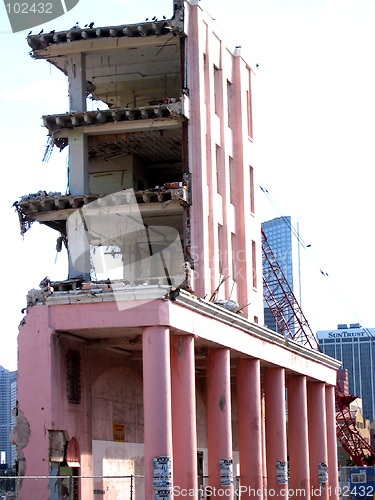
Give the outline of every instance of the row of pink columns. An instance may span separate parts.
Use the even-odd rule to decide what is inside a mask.
[[[239,359],[237,370],[237,391],[240,473],[243,499],[263,496],[263,492],[266,487],[269,496],[288,497],[288,487],[302,498],[318,497],[337,499],[337,454],[335,428],[335,411],[334,388],[318,382],[307,383],[305,376],[291,375],[288,379],[288,422],[289,434],[287,447],[286,400],[286,389],[284,368],[268,367],[264,373],[265,418],[263,412],[260,363],[259,359]],[[143,355],[146,498],[154,498],[153,479],[153,457],[172,456],[173,472],[172,484],[180,490],[197,491],[197,463],[194,340],[192,336],[171,336],[167,327],[146,327],[143,333]],[[207,364],[207,422],[209,483],[213,491],[211,498],[233,498],[233,487],[221,487],[220,468],[220,459],[232,459],[231,391],[230,382],[230,350],[225,348],[208,349]],[[321,494],[319,490],[319,462],[328,463],[329,481]],[[283,464],[288,460],[287,451],[289,449],[290,484],[280,482]],[[188,496],[197,500],[198,496]]]

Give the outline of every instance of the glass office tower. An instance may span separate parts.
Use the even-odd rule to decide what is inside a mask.
[[[294,223],[289,215],[262,222],[262,228],[267,238],[269,244],[292,290],[298,301],[300,301],[299,268],[298,239],[294,235]],[[264,311],[265,325],[269,328],[278,332],[278,328],[275,320],[271,312],[266,303],[264,303]],[[293,314],[291,310],[289,314]]]
[[[349,378],[349,393],[361,398],[363,402],[363,416],[373,422],[375,417],[375,328],[365,329],[357,323],[348,326],[345,324],[338,325],[338,330],[326,330],[317,332],[317,336],[320,345],[324,353],[341,361],[342,361],[342,368],[347,369]]]

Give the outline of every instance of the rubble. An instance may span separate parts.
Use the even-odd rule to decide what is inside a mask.
[[[21,232],[22,236],[29,229],[34,221],[37,220],[37,214],[61,210],[69,210],[82,208],[83,206],[92,202],[108,196],[95,194],[85,195],[77,195],[61,194],[61,192],[48,192],[41,190],[37,192],[38,193],[21,196],[19,201],[14,202],[13,206],[18,214]],[[147,189],[135,191],[135,195],[136,199],[139,204],[164,202],[163,209],[167,206],[166,202],[175,200],[185,207],[190,204],[189,186],[184,182],[173,182]],[[126,188],[122,191],[109,196],[115,197],[114,204],[121,204],[121,196],[127,197]],[[64,231],[59,227],[60,233]],[[177,187],[167,187],[172,185]],[[55,226],[54,229],[59,229]]]
[[[236,312],[235,313],[239,312],[240,307],[238,303],[239,302],[237,302],[233,300],[217,300],[213,302],[214,304],[224,308],[232,312]]]

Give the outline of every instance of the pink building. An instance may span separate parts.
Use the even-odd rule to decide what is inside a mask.
[[[26,500],[62,499],[70,480],[58,481],[54,476],[79,475],[84,478],[72,481],[75,499],[105,499],[202,498],[202,481],[211,488],[211,498],[234,498],[234,476],[240,476],[241,497],[287,496],[288,486],[303,496],[337,497],[337,463],[334,390],[339,362],[263,328],[261,234],[255,206],[252,107],[252,70],[241,57],[240,50],[229,51],[199,0],[175,0],[172,19],[127,25],[79,29],[27,37],[34,57],[49,60],[69,77],[70,110],[66,114],[43,117],[53,144],[60,148],[69,147],[69,194],[40,192],[21,199],[17,206],[23,231],[35,220],[58,231],[69,252],[69,280],[57,283],[43,282],[39,291],[30,291],[27,313],[19,334],[19,416],[15,436],[23,476],[44,476],[41,480],[24,478],[18,498]],[[87,95],[108,105],[108,109],[87,112]],[[117,271],[121,274],[106,280],[93,279],[95,274]],[[100,476],[132,476],[132,498],[128,480]],[[124,231],[114,220],[132,220]]]

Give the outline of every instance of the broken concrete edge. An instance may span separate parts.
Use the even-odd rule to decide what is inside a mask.
[[[12,206],[16,209],[19,220],[21,235],[24,235],[35,221],[34,215],[41,212],[58,211],[64,209],[79,209],[88,204],[106,197],[111,196],[111,194],[104,195],[100,194],[80,195],[61,194],[61,192],[47,192],[41,190],[34,194],[21,196],[19,201],[15,201]],[[189,174],[184,174],[182,182],[168,183],[143,190],[134,191],[138,204],[156,202],[165,203],[174,200],[179,201],[181,205],[186,207],[190,205],[190,178]],[[125,197],[126,189],[123,190]]]
[[[16,407],[13,411],[15,418],[15,425],[12,430],[9,437],[11,444],[15,445],[17,450],[18,472],[19,476],[26,476],[26,462],[23,450],[28,444],[31,432],[30,425],[27,419],[24,414],[19,408],[17,403]],[[20,488],[22,483],[19,483]]]
[[[10,434],[10,442],[15,446],[17,451],[18,471],[18,476],[22,477],[26,476],[26,472],[27,466],[25,456],[23,452],[24,448],[28,445],[31,433],[30,424],[25,415],[19,407],[17,402],[16,406],[12,411],[15,418],[15,424]],[[53,462],[59,462],[61,463],[65,461],[67,452],[67,446],[70,440],[67,430],[58,430],[53,429],[48,430],[49,438],[49,459]],[[22,484],[22,478],[17,487],[20,488]]]
[[[40,284],[40,289],[30,289],[27,294],[27,308],[22,310],[24,311],[33,306],[48,303],[53,304],[54,300],[47,300],[53,295],[55,300],[58,301],[64,297],[69,297],[73,302],[74,300],[81,301],[85,295],[93,302],[97,296],[101,301],[100,296],[107,295],[107,300],[114,301],[114,293],[124,292],[133,294],[135,289],[138,293],[147,293],[151,291],[157,292],[157,297],[167,300],[174,300],[181,290],[193,294],[192,290],[187,284],[188,278],[178,288],[174,288],[170,285],[150,284],[151,283],[134,284],[128,283],[121,280],[109,280],[85,282],[82,278],[77,278],[61,281],[51,282],[47,276]]]
[[[87,126],[92,127],[106,123],[116,123],[124,121],[145,120],[145,119],[160,120],[171,117],[183,117],[182,101],[186,92],[182,91],[179,99],[175,98],[165,99],[161,102],[157,104],[150,104],[145,106],[121,107],[114,107],[102,110],[78,112],[69,112],[42,116],[43,124],[49,131],[50,137],[57,131],[64,129],[69,129]],[[59,148],[63,149],[63,143]],[[53,138],[55,143],[57,139]]]

